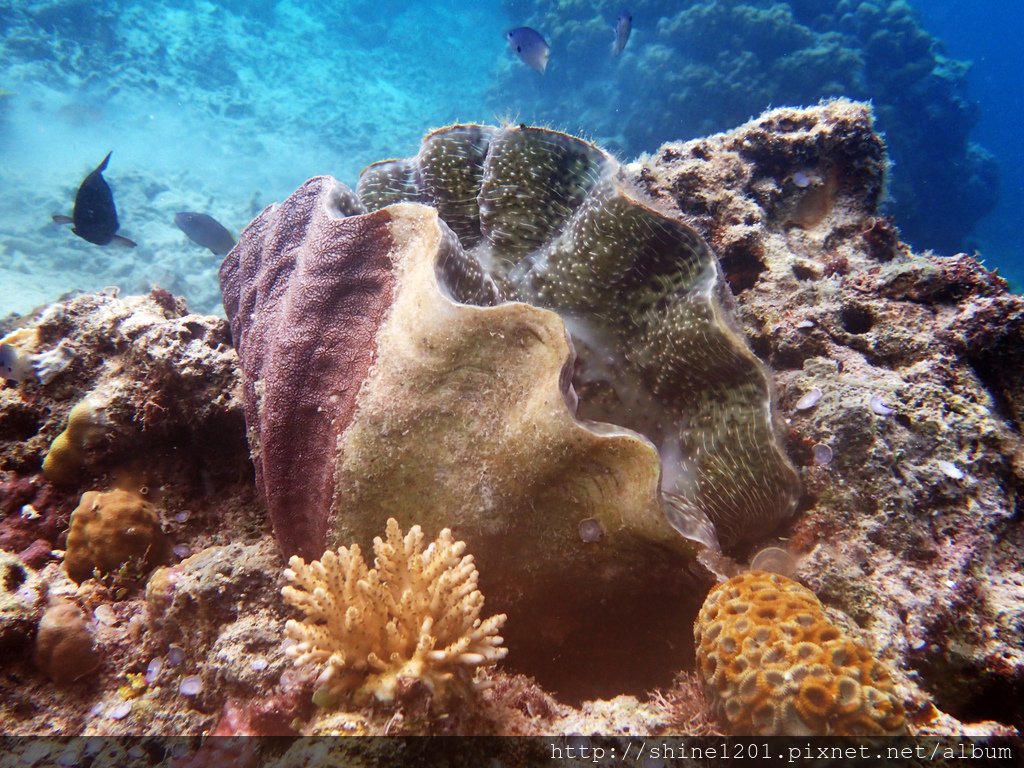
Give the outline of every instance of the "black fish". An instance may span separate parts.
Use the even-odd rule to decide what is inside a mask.
[[[89,242],[99,245],[106,245],[112,242],[134,247],[137,243],[116,234],[119,227],[116,209],[111,190],[102,175],[108,164],[112,152],[108,152],[101,164],[84,179],[77,192],[72,217],[53,215],[54,223],[73,223],[73,233]]]
[[[237,243],[231,233],[217,221],[207,214],[194,212],[177,212],[174,218],[175,225],[185,233],[192,241],[218,255],[226,255]]]

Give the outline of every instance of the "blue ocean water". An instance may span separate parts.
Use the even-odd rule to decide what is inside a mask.
[[[1024,36],[1024,5],[1012,0],[989,0],[980,3],[967,0],[920,0],[915,4],[927,29],[943,40],[951,55],[973,62],[967,77],[970,95],[978,103],[979,119],[972,136],[993,153],[999,164],[1001,174],[999,198],[992,213],[979,222],[973,233],[979,250],[990,266],[998,266],[1010,278],[1018,292],[1024,287],[1024,145],[1021,134],[1024,123],[1024,52],[1020,44]]]
[[[354,185],[361,167],[377,159],[412,154],[426,130],[454,121],[525,120],[585,134],[628,159],[663,142],[729,128],[767,107],[818,101],[823,95],[872,98],[895,158],[892,211],[913,246],[946,254],[978,248],[987,262],[1024,284],[1024,158],[1020,146],[1023,12],[1017,3],[920,0],[912,5],[841,0],[701,0],[686,3],[637,0],[630,42],[618,59],[608,53],[619,2],[570,3],[545,0],[414,2],[356,0],[327,4],[303,0],[130,2],[126,0],[0,0],[0,313],[25,312],[72,289],[91,290],[113,285],[134,293],[156,284],[187,296],[195,309],[218,312],[217,256],[187,240],[172,222],[176,210],[209,212],[236,234],[264,205],[282,199],[310,175],[329,174]],[[134,249],[88,244],[49,220],[54,213],[69,214],[79,182],[112,150],[108,171],[124,234],[140,244]],[[543,76],[525,67],[506,46],[505,31],[523,24],[535,25],[551,45],[551,63]]]

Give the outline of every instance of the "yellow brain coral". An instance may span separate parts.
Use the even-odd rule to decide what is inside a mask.
[[[810,590],[780,574],[752,571],[735,577],[714,588],[708,596],[695,623],[698,671],[715,714],[730,735],[895,735],[905,733],[904,711],[887,670],[864,646],[845,636],[826,616],[820,602]]]
[[[287,602],[305,612],[305,621],[288,620],[285,634],[296,643],[287,650],[297,664],[325,664],[316,698],[319,703],[329,703],[352,691],[357,699],[392,701],[418,682],[423,684],[437,701],[473,690],[475,669],[497,663],[507,652],[498,633],[507,618],[504,614],[480,620],[484,599],[477,587],[478,575],[472,555],[464,555],[466,546],[445,529],[425,550],[423,530],[414,525],[404,538],[396,520],[388,519],[385,539],[374,538],[375,567],[369,570],[358,545],[326,552],[320,561],[307,562],[292,556],[284,576],[292,583],[281,590]]]

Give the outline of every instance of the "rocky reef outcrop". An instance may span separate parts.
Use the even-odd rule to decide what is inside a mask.
[[[588,648],[563,615],[511,611],[503,631],[509,655],[489,672],[490,689],[439,718],[426,699],[397,709],[318,709],[312,701],[316,670],[288,668],[282,560],[246,464],[242,384],[225,322],[194,316],[165,294],[123,299],[107,295],[78,296],[25,321],[39,355],[66,341],[76,354],[49,382],[23,382],[0,389],[0,529],[4,531],[0,716],[13,732],[176,733],[717,733],[727,723],[713,719],[694,670],[693,624],[712,577],[691,559],[696,547],[665,522],[656,490],[662,463],[634,437],[627,447],[645,467],[641,489],[663,517],[625,518],[613,529],[602,516],[574,522],[563,549],[539,547],[508,566],[500,557],[477,558],[488,611],[504,611],[497,596],[538,590],[537,570],[572,566],[570,543],[591,557],[591,595],[614,594],[616,578],[645,589],[643,610],[673,621],[630,624],[621,634],[601,634],[602,654]],[[734,329],[772,380],[780,444],[799,475],[802,490],[793,515],[717,557],[705,549],[701,561],[724,577],[769,543],[792,557],[803,604],[814,605],[825,643],[841,634],[867,670],[890,670],[881,688],[911,734],[1010,733],[1022,724],[1024,587],[1017,572],[1024,548],[1017,500],[1024,480],[1020,434],[1024,301],[970,256],[915,255],[878,209],[887,172],[870,106],[842,100],[807,109],[777,109],[724,134],[665,145],[654,155],[616,169],[616,178],[643,205],[720,254],[722,297],[732,292]],[[559,426],[554,415],[569,413],[567,364],[572,336],[552,311],[518,302],[473,306],[447,296],[419,328],[438,343],[414,345],[409,334],[375,335],[377,351],[389,344],[405,358],[431,361],[434,377],[383,390],[411,401],[430,390],[423,382],[451,381],[453,360],[467,383],[455,401],[486,392],[479,371],[489,371],[453,339],[465,335],[460,313],[512,312],[548,331],[495,336],[495,349],[546,348],[545,364],[499,395],[535,393],[533,430]],[[117,487],[128,476],[137,493],[139,462],[161,470],[145,475],[173,561],[149,575],[148,584],[128,573],[99,574],[75,584],[64,571],[61,534],[79,493]],[[413,285],[444,285],[443,242],[455,243],[431,207],[404,201],[371,213],[329,217],[346,228],[397,228],[384,257],[419,273]],[[44,605],[65,604],[98,666],[57,686],[32,657]],[[42,472],[43,458],[67,425],[69,411],[96,390],[113,395],[95,419],[100,438],[84,441],[84,460],[71,483],[55,483]],[[349,455],[386,459],[403,451],[403,420],[394,431],[365,428]],[[436,452],[443,455],[466,420],[456,408],[424,410]],[[597,545],[615,535],[643,562],[618,562]],[[407,499],[394,516],[413,521],[419,510],[438,509],[427,527],[441,521],[446,509]],[[317,200],[353,201],[321,178],[303,189]],[[712,628],[699,634],[703,654],[728,654]],[[561,498],[608,490],[600,481],[574,482]],[[434,295],[382,283],[412,307]],[[672,600],[678,586],[656,574],[674,569],[694,599]],[[547,668],[516,650],[546,646],[555,663]],[[303,207],[279,206],[281,220],[304,226]],[[452,528],[473,531],[462,506],[450,506]],[[346,500],[380,498],[379,479]],[[359,521],[360,505],[348,502],[332,512]],[[388,426],[383,400],[369,424]],[[557,456],[579,448],[579,435],[563,442]],[[311,377],[323,371],[299,358],[297,368]],[[300,761],[302,745],[280,760]]]
[[[0,547],[45,563],[50,549],[62,548],[70,514],[83,491],[119,488],[187,510],[192,500],[227,480],[232,481],[248,475],[238,373],[227,324],[219,318],[189,314],[184,302],[159,289],[146,296],[121,298],[115,292],[81,295],[52,305],[24,321],[24,329],[12,335],[20,353],[48,371],[0,391],[0,486],[4,519],[0,521]]]
[[[802,559],[796,574],[826,603],[845,611],[873,636],[883,657],[891,660],[942,709],[965,719],[1006,718],[1017,724],[1024,661],[1017,640],[1024,615],[1024,588],[1010,563],[1024,545],[1018,496],[1022,480],[1019,389],[1021,348],[1024,343],[1024,301],[971,257],[919,255],[900,242],[892,222],[876,212],[883,168],[870,111],[865,106],[842,100],[809,110],[775,110],[724,135],[663,146],[639,171],[650,191],[675,201],[724,257],[749,340],[773,371],[790,428],[789,451],[802,469],[804,506],[785,540]],[[821,396],[800,402],[813,389]],[[917,707],[928,709],[917,693]]]
[[[583,4],[564,0],[507,0],[504,4],[516,20],[541,30],[552,46],[551,65],[542,79],[508,61],[493,90],[502,110],[511,107],[523,119],[585,129],[628,157],[652,150],[662,142],[705,135],[735,125],[775,104],[811,105],[824,98],[844,96],[872,101],[895,168],[889,181],[890,211],[907,239],[916,246],[948,253],[963,248],[973,225],[995,206],[999,181],[995,159],[969,137],[979,109],[967,94],[966,77],[969,64],[946,55],[943,44],[925,31],[910,4],[904,2],[724,0],[703,0],[685,5],[661,0],[641,0],[630,4],[634,29],[625,53],[617,59],[609,55],[612,27],[622,4],[611,0]]]

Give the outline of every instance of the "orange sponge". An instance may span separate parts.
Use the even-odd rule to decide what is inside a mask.
[[[826,616],[820,602],[810,590],[780,574],[752,571],[733,578],[711,590],[695,622],[697,668],[715,715],[730,735],[894,735],[905,733],[904,711],[888,671],[864,646],[844,635]]]

